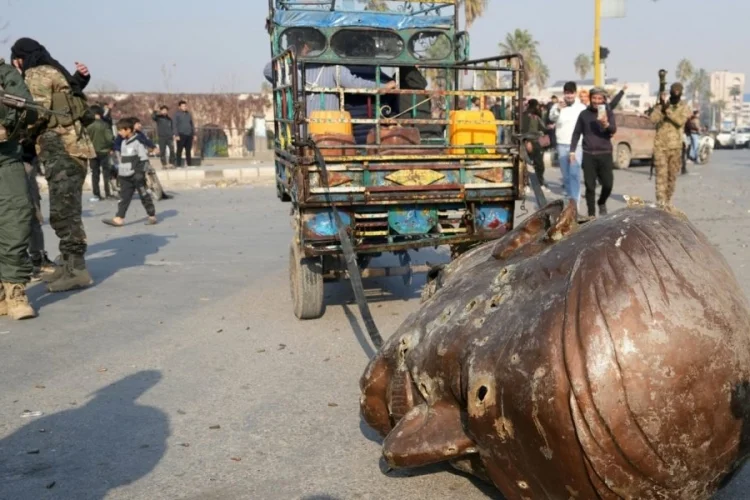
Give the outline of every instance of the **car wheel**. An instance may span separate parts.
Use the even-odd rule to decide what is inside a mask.
[[[615,164],[616,168],[621,169],[626,169],[630,166],[632,159],[632,153],[630,148],[628,144],[621,143],[617,145],[615,156]]]

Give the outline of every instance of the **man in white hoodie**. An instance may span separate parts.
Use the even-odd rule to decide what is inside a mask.
[[[570,81],[564,85],[564,99],[556,104],[550,111],[549,120],[555,123],[556,131],[557,148],[563,184],[567,197],[579,204],[581,195],[581,168],[583,152],[580,144],[576,151],[574,164],[570,160],[570,149],[573,133],[580,113],[587,107],[577,99],[577,88],[575,82]]]

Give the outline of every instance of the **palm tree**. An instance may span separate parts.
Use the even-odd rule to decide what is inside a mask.
[[[548,79],[548,72],[538,52],[538,46],[539,44],[527,30],[516,29],[515,31],[506,35],[505,42],[500,43],[499,47],[502,55],[520,54],[524,60],[524,91],[528,90],[528,85],[533,82],[537,84]]]
[[[386,2],[382,0],[360,0],[360,2],[365,3],[365,10],[372,11],[377,11],[381,12],[390,10]]]
[[[734,107],[734,111],[735,129],[737,126],[739,107],[739,103],[738,105],[739,98],[742,94],[742,89],[741,91],[740,85],[735,85],[731,87],[729,94],[732,99],[734,104],[733,109]]]
[[[726,109],[727,103],[723,100],[719,100],[714,103],[714,105],[717,115],[717,120],[718,124],[717,126],[717,130],[721,131],[722,129],[723,118],[723,114]]]
[[[549,78],[549,69],[546,64],[539,60],[538,67],[534,76],[534,82],[539,89],[545,88]]]
[[[681,83],[685,84],[693,78],[695,71],[693,64],[687,59],[683,59],[678,62],[676,73],[676,77]]]
[[[693,105],[699,108],[702,102],[710,98],[710,79],[708,73],[705,69],[701,68],[694,72],[687,86],[686,90],[688,94],[692,95]]]
[[[586,75],[591,71],[592,66],[592,62],[590,57],[585,54],[581,53],[576,58],[574,62],[575,70],[582,80],[585,79]]]
[[[460,2],[464,7],[466,22],[466,31],[473,25],[474,21],[483,15],[488,5],[489,0],[461,0]]]

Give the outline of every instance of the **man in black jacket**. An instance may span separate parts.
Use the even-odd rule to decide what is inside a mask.
[[[599,215],[607,215],[606,202],[610,195],[613,187],[613,149],[611,139],[617,130],[613,110],[605,105],[605,91],[600,88],[595,88],[590,91],[590,105],[580,113],[572,138],[570,153],[570,159],[571,163],[575,161],[575,152],[579,141],[583,135],[583,167],[588,215],[591,219],[596,216],[595,201],[597,178],[601,186],[601,193],[598,201]]]
[[[158,145],[160,152],[160,159],[163,167],[170,168],[166,165],[174,165],[173,122],[169,115],[169,111],[167,105],[163,105],[152,113],[152,118],[156,124],[156,128],[158,140]],[[169,163],[167,163],[167,147],[169,150]]]
[[[188,109],[186,101],[179,101],[179,109],[175,114],[173,120],[173,133],[177,143],[176,162],[176,166],[181,166],[183,148],[185,151],[186,163],[188,167],[191,166],[192,145],[195,129],[192,117]]]

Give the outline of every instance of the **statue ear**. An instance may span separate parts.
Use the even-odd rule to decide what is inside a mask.
[[[439,402],[432,406],[422,404],[415,407],[403,417],[386,438],[383,447],[383,455],[390,467],[397,468],[419,467],[454,459],[477,452],[474,443],[465,432],[462,422],[460,407],[444,402]]]
[[[564,200],[555,200],[533,214],[520,225],[515,228],[512,232],[500,239],[493,250],[493,257],[498,260],[506,260],[523,248],[538,242],[546,237],[548,229],[553,226],[553,221],[559,219],[565,208]],[[529,250],[533,252],[536,250],[531,248]]]
[[[547,240],[554,242],[559,241],[569,234],[573,232],[578,228],[577,215],[577,203],[571,199],[568,204],[557,219],[552,226],[547,232]]]

